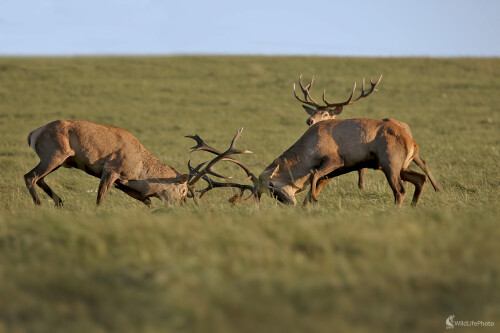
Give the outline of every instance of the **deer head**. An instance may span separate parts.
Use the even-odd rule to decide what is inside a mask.
[[[314,75],[309,83],[304,87],[302,80],[302,73],[299,77],[299,84],[304,96],[303,100],[299,98],[296,92],[295,82],[293,88],[294,95],[297,100],[306,105],[302,105],[305,110],[310,116],[306,121],[307,125],[311,126],[317,122],[329,119],[333,119],[342,112],[344,106],[353,104],[368,96],[378,89],[375,89],[382,79],[382,75],[380,75],[379,79],[375,82],[370,78],[371,89],[365,93],[365,80],[363,77],[362,86],[362,90],[360,96],[353,100],[353,98],[356,88],[356,83],[355,83],[351,94],[345,102],[337,103],[331,103],[326,100],[325,92],[324,90],[322,99],[325,105],[321,105],[312,98],[310,94],[310,89],[312,88],[314,81]],[[312,108],[308,107],[307,105],[314,107]]]

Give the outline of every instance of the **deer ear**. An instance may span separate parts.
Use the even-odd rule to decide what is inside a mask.
[[[316,111],[317,110],[307,107],[309,106],[303,105],[302,106],[307,113],[312,116]]]
[[[331,116],[338,115],[343,112],[343,106],[337,106],[336,108],[328,110],[328,112],[329,112]]]
[[[180,179],[176,182],[179,184],[182,184],[187,182],[189,178],[189,175],[185,174],[183,174],[178,178]]]

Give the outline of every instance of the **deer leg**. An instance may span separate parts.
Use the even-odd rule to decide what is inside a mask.
[[[329,182],[334,178],[329,178],[327,179],[320,179],[317,184],[316,189],[317,194],[318,196],[327,184]]]
[[[408,168],[401,170],[401,177],[402,179],[411,183],[415,186],[415,190],[414,195],[412,201],[412,206],[416,207],[419,200],[421,196],[426,180],[426,176],[417,172],[414,171]]]
[[[96,202],[98,206],[100,206],[104,200],[110,188],[113,184],[119,177],[119,173],[113,172],[115,171],[107,170],[105,169],[101,177],[101,178],[98,190],[97,202]]]
[[[146,198],[143,197],[141,193],[126,186],[116,181],[115,186],[116,188],[122,191],[126,194],[135,199],[140,201],[146,205],[147,207],[151,208],[152,203],[150,199],[146,197]]]
[[[327,178],[329,179],[322,179],[318,180],[316,187],[316,191],[317,195],[319,195],[326,185],[332,178]],[[303,203],[304,206],[308,204],[309,203],[314,203],[318,201],[312,198],[312,185],[311,188],[308,193]]]
[[[413,158],[413,162],[422,169],[428,177],[433,187],[437,192],[441,191],[440,187],[437,184],[428,168],[426,161],[423,159],[418,155],[417,155]]]
[[[314,172],[312,176],[311,187],[311,200],[317,201],[317,197],[326,184],[329,180],[323,184],[317,187],[317,182],[324,176],[328,175],[329,173],[342,166],[343,162],[341,160],[329,159],[324,159],[321,163],[319,168]]]
[[[364,190],[364,185],[367,172],[367,168],[362,168],[364,169],[359,169],[358,172],[359,179],[358,180],[358,188],[362,190],[363,188]]]
[[[37,193],[34,185],[36,184],[50,196],[58,206],[62,205],[62,201],[43,180],[44,177],[53,171],[54,171],[63,163],[67,156],[56,156],[50,160],[40,161],[38,165],[33,169],[24,175],[25,182],[29,192],[33,200],[36,205],[41,205],[41,202]]]
[[[50,197],[51,197],[54,202],[56,206],[61,207],[63,206],[63,203],[60,197],[45,183],[44,178],[46,177],[43,177],[38,180],[36,184]],[[55,170],[56,169],[52,170],[55,171]]]
[[[395,173],[390,170],[386,171],[384,168],[383,171],[392,190],[395,198],[395,204],[400,207],[406,195],[406,191],[404,186],[403,185],[401,180],[401,176]]]

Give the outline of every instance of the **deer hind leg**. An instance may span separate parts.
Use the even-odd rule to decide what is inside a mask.
[[[425,173],[428,177],[435,191],[440,192],[441,190],[434,179],[431,172],[428,168],[426,161],[423,159],[418,155],[417,155],[413,158],[413,162],[419,166]]]
[[[52,198],[57,206],[62,206],[62,201],[58,195],[44,182],[44,177],[53,171],[60,167],[67,157],[68,156],[55,156],[48,160],[41,160],[37,166],[33,169],[24,175],[25,182],[29,192],[33,200],[36,205],[41,205],[41,202],[34,185],[36,184],[48,195]]]
[[[397,174],[391,170],[387,170],[383,169],[383,171],[390,186],[393,191],[394,196],[395,200],[395,204],[400,207],[406,195],[406,191],[400,176],[401,175]]]
[[[56,206],[61,207],[63,206],[63,202],[59,196],[46,184],[43,177],[38,180],[36,184],[50,197],[51,197],[54,202]],[[58,167],[55,169],[51,171],[55,171]]]
[[[401,170],[401,177],[402,179],[411,183],[415,186],[415,190],[414,195],[412,201],[412,206],[416,207],[419,200],[421,196],[426,180],[426,176],[417,172],[414,171],[408,168]]]
[[[117,179],[119,178],[120,174],[111,170],[107,169],[104,169],[100,182],[98,190],[98,194],[96,203],[99,207],[100,206],[106,197],[108,192],[110,188]]]
[[[363,168],[358,170],[358,188],[362,190],[363,189],[365,188],[365,181],[367,172],[367,168]]]

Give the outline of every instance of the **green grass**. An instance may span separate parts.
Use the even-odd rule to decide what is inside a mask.
[[[336,331],[365,332],[444,331],[446,318],[454,313],[456,320],[500,321],[500,229],[498,225],[500,201],[500,140],[499,123],[500,59],[386,59],[294,57],[160,57],[156,58],[0,58],[0,332],[329,332]],[[39,162],[25,140],[29,131],[56,119],[82,119],[129,129],[154,155],[181,172],[187,172],[187,160],[202,161],[210,156],[205,153],[188,153],[194,142],[182,136],[197,133],[218,149],[225,149],[238,128],[246,127],[237,146],[254,151],[253,155],[239,156],[258,174],[306,130],[306,114],[292,95],[292,84],[301,72],[307,81],[313,73],[317,79],[312,92],[318,100],[324,88],[330,100],[346,99],[355,80],[384,73],[379,92],[345,110],[341,117],[394,118],[407,122],[443,193],[435,193],[428,183],[417,209],[410,208],[410,196],[401,208],[394,208],[392,193],[381,172],[368,171],[367,190],[357,190],[357,174],[344,175],[329,183],[319,198],[319,204],[307,207],[285,207],[265,196],[259,206],[249,203],[233,206],[227,202],[232,190],[214,190],[205,196],[199,206],[166,207],[156,200],[152,210],[113,189],[101,208],[94,207],[98,180],[76,170],[61,169],[47,177],[47,183],[64,199],[65,207],[58,210],[39,189],[44,206],[35,209],[22,177]],[[242,172],[231,165],[220,165],[216,170],[243,178]]]

